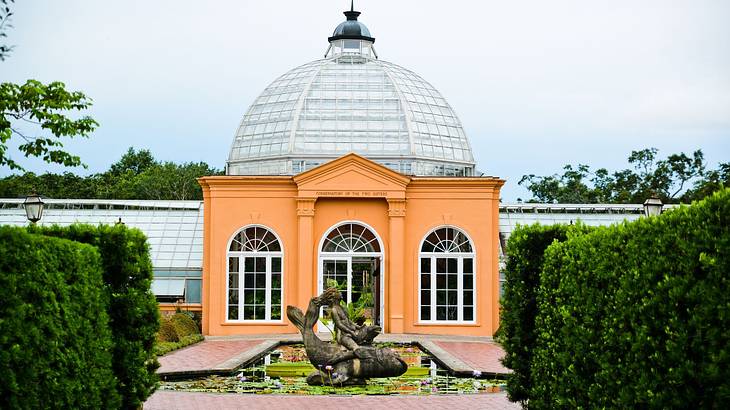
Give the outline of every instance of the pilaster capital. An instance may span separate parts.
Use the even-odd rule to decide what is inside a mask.
[[[406,213],[406,199],[388,199],[387,201],[389,206],[388,213],[389,217],[405,217]]]
[[[316,198],[297,198],[297,216],[314,216]]]

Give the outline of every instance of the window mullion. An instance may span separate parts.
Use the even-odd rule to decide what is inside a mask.
[[[244,286],[245,282],[244,279],[245,271],[244,273],[245,261],[246,257],[239,257],[238,260],[238,305],[238,316],[237,320],[241,320],[243,310],[244,290]]]
[[[463,285],[463,257],[459,257],[457,265],[457,320],[461,323],[463,320],[463,294],[464,290]]]
[[[431,301],[430,306],[431,312],[430,321],[437,321],[436,314],[436,295],[437,291],[436,278],[436,257],[431,255],[431,290],[430,295]]]
[[[271,295],[272,273],[272,257],[267,255],[266,260],[266,264],[265,295],[265,320],[270,321],[271,319]]]
[[[352,257],[348,257],[350,258],[347,258],[347,273],[346,271],[347,279],[347,304],[352,303],[352,273],[353,275],[352,268]]]

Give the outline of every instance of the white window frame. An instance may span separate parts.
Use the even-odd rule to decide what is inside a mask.
[[[462,324],[476,324],[477,320],[477,266],[476,251],[473,240],[464,230],[458,227],[450,225],[441,225],[428,231],[420,243],[418,250],[417,268],[418,274],[417,278],[418,286],[418,304],[417,308],[418,322],[420,324],[457,325]],[[457,259],[457,320],[438,320],[436,314],[436,297],[437,293],[436,276],[436,260],[439,258],[450,259]],[[452,229],[462,234],[468,239],[471,246],[472,252],[422,252],[423,245],[427,238],[434,232],[445,228]],[[472,283],[473,300],[472,307],[472,320],[463,320],[464,296],[463,280],[464,276],[463,268],[464,259],[472,259],[472,274],[473,278]],[[423,320],[421,311],[423,306],[422,299],[421,277],[424,273],[422,270],[422,259],[430,258],[430,283],[431,285],[429,298],[430,314],[431,319],[427,320]]]
[[[343,220],[329,227],[321,237],[318,246],[318,263],[317,294],[321,294],[324,290],[324,260],[348,260],[348,300],[351,300],[351,281],[352,257],[372,257],[380,259],[380,306],[378,306],[381,322],[381,326],[386,322],[385,313],[385,299],[386,269],[386,264],[384,246],[383,240],[375,229],[365,222],[358,220]],[[322,250],[328,236],[336,229],[347,224],[355,224],[363,226],[371,232],[375,237],[380,249],[380,252],[323,252]],[[324,331],[325,327],[320,322],[319,327],[319,331]]]
[[[227,244],[226,261],[226,274],[225,278],[226,288],[225,298],[226,302],[224,315],[225,319],[225,323],[244,323],[259,324],[274,323],[278,324],[283,323],[284,317],[284,255],[284,246],[279,236],[274,230],[269,227],[264,225],[253,224],[244,226],[238,230],[232,235]],[[244,288],[245,280],[244,276],[245,258],[266,258],[266,264],[265,311],[265,319],[242,319],[243,315],[244,297]],[[253,227],[264,229],[271,233],[279,243],[280,251],[273,252],[251,251],[230,251],[231,245],[235,237],[241,232]],[[272,258],[277,257],[281,259],[281,276],[280,319],[271,319],[271,313],[272,305],[271,301],[272,277]],[[229,287],[230,263],[230,257],[238,257],[238,272],[233,272],[238,274],[238,319],[229,319],[230,295]]]

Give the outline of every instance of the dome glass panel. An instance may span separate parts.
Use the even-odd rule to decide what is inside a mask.
[[[425,175],[470,176],[474,174],[474,160],[471,149],[458,117],[446,101],[434,87],[415,73],[395,64],[379,60],[373,48],[374,38],[331,39],[326,58],[297,67],[278,78],[262,92],[245,114],[235,136],[227,164],[227,173],[231,175],[291,175],[299,173],[351,152],[355,152],[404,174]]]

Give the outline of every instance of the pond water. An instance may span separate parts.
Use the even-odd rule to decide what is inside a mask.
[[[348,395],[382,395],[386,394],[411,395],[456,394],[473,394],[498,392],[504,390],[504,381],[482,379],[480,373],[468,378],[450,376],[446,370],[441,368],[428,354],[411,344],[389,344],[377,344],[377,346],[394,349],[409,366],[406,374],[395,378],[370,378],[367,386],[309,386],[306,382],[306,375],[315,370],[309,362],[302,344],[281,345],[259,360],[255,365],[239,370],[236,374],[229,376],[216,376],[180,381],[162,382],[159,389],[203,392],[265,394],[290,394],[313,395],[329,394]]]

